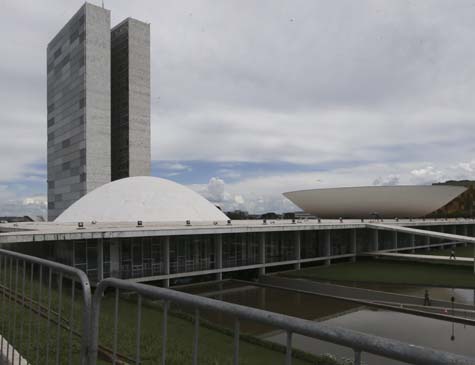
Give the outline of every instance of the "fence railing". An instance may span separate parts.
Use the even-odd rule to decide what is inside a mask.
[[[99,283],[94,294],[92,311],[91,364],[96,364],[98,351],[101,305],[106,289],[115,288],[115,310],[113,328],[113,349],[112,358],[114,364],[118,353],[118,311],[119,291],[124,291],[137,294],[137,305],[135,329],[136,336],[135,343],[135,364],[141,364],[141,345],[142,337],[141,330],[143,298],[163,301],[163,318],[161,332],[161,346],[162,350],[161,363],[165,365],[167,354],[168,313],[171,303],[182,305],[194,309],[194,331],[192,349],[192,364],[197,365],[198,359],[200,328],[200,311],[211,311],[227,315],[235,319],[233,332],[234,340],[233,360],[234,364],[239,364],[240,321],[247,320],[274,327],[286,332],[286,349],[285,364],[292,364],[292,335],[298,334],[351,348],[354,352],[354,365],[360,365],[363,352],[409,363],[439,365],[454,364],[463,365],[473,364],[475,359],[432,349],[426,348],[333,326],[329,326],[311,321],[240,305],[229,303],[163,288],[131,282],[113,278],[108,278]]]
[[[197,364],[200,345],[200,316],[207,311],[225,315],[234,320],[233,334],[233,362],[238,365],[240,356],[241,326],[242,321],[249,321],[279,329],[286,333],[285,364],[292,364],[292,341],[295,334],[306,336],[350,348],[354,353],[354,365],[361,364],[362,354],[368,353],[413,364],[475,364],[475,359],[401,342],[298,318],[163,288],[112,278],[105,279],[99,283],[92,298],[89,283],[85,273],[75,268],[35,257],[0,249],[0,364],[4,360],[10,364],[67,364],[96,365],[99,356],[108,363],[143,363],[141,352],[144,347],[161,346],[160,360],[154,358],[152,362],[165,364],[169,346],[170,304],[191,308],[194,314],[193,339],[191,346],[191,363]],[[158,343],[143,338],[142,328],[144,299],[163,301],[161,329],[153,332],[162,332]],[[119,333],[119,301],[121,292],[138,295],[134,316],[129,313],[127,333]],[[110,332],[106,333],[111,349],[101,345],[99,341],[101,322],[101,305],[106,299],[112,310],[108,315],[112,315]],[[135,330],[134,355],[124,355],[119,346],[124,335],[130,336]],[[114,297],[105,292],[108,288],[116,291]]]
[[[2,359],[8,364],[89,364],[91,293],[89,282],[85,273],[78,269],[58,263],[6,250],[0,248],[0,364]]]

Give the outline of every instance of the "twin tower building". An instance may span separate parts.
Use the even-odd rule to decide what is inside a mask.
[[[150,143],[150,24],[129,18],[111,29],[110,22],[110,11],[86,2],[52,40],[47,46],[47,129],[48,135],[47,152],[48,220],[53,220],[79,198],[103,184],[125,177],[150,175],[151,148]]]

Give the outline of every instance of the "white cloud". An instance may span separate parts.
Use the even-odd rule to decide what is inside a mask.
[[[269,209],[275,206],[270,196],[280,203],[282,191],[300,188],[352,185],[430,183],[441,179],[474,178],[475,164],[472,137],[475,133],[473,93],[475,86],[475,49],[472,45],[475,34],[475,8],[472,1],[445,2],[348,0],[333,2],[267,0],[236,2],[195,1],[161,2],[142,0],[139,7],[127,0],[116,0],[105,5],[111,7],[113,25],[129,15],[152,23],[152,154],[154,159],[177,161],[164,167],[172,177],[190,169],[180,160],[284,161],[311,165],[326,163],[328,171],[315,173],[280,173],[248,179],[231,168],[218,174],[223,179],[242,180],[225,185],[223,201],[236,206],[246,205],[253,209]],[[8,0],[1,3],[7,16],[0,25],[0,100],[0,129],[4,137],[0,146],[0,182],[43,179],[31,166],[44,162],[46,153],[46,77],[45,52],[47,43],[82,4],[82,0],[40,2],[31,0]],[[2,198],[0,189],[0,201],[21,200],[25,191]],[[340,169],[333,166],[350,165],[355,161],[353,168]],[[212,199],[222,197],[219,190]],[[276,208],[286,206],[276,202]]]
[[[444,172],[430,165],[419,169],[415,169],[411,171],[412,179],[413,182],[421,184],[428,184],[444,180],[444,176],[445,176]]]
[[[281,194],[288,191],[308,189],[353,186],[430,184],[445,181],[455,177],[459,179],[475,179],[475,172],[467,173],[466,169],[462,167],[472,162],[461,162],[455,165],[442,165],[409,163],[387,164],[375,163],[352,168],[341,168],[324,171],[297,173],[293,172],[254,177],[226,184],[222,179],[214,178],[209,181],[219,181],[220,195],[222,199],[219,203],[226,210],[246,210],[252,213],[262,213],[270,211],[282,212],[300,210]],[[189,186],[207,198],[209,197],[209,185],[195,185]],[[394,170],[400,171],[400,174],[392,174]]]
[[[234,198],[234,202],[239,205],[244,205],[245,201],[243,197],[240,195],[235,195]]]
[[[181,163],[177,162],[162,162],[161,164],[160,162],[160,167],[167,170],[180,171],[190,171],[192,170],[191,167]]]
[[[264,213],[270,211],[282,211],[295,210],[295,206],[286,199],[282,195],[278,196],[274,194],[268,194],[253,190],[246,191],[236,187],[232,184],[226,184],[223,179],[214,177],[206,184],[201,185],[197,184],[189,186],[202,195],[210,201],[220,206],[224,211],[245,210],[254,213]],[[235,192],[240,190],[240,193]]]
[[[475,167],[475,160],[471,160],[473,161],[465,162],[461,162],[456,165],[455,168],[456,169],[458,168],[467,173],[467,174],[474,175]]]
[[[43,207],[43,208],[47,207],[47,197],[45,196],[36,196],[32,197],[29,197],[25,198],[22,200],[22,204],[26,206],[36,206]]]
[[[223,168],[223,169],[218,170],[218,174],[223,177],[225,178],[236,179],[241,177],[241,173],[232,169],[227,168]]]
[[[219,203],[223,201],[225,197],[224,192],[224,186],[225,184],[223,180],[219,178],[213,177],[209,180],[209,181],[207,185],[206,190],[204,193],[205,195],[210,201],[215,203]]]
[[[22,199],[2,199],[0,194],[0,216],[29,216],[33,218],[38,217],[46,218],[47,205],[45,196],[38,196],[26,197]]]
[[[391,175],[393,174],[386,176],[382,177],[380,176],[373,181],[373,185],[378,186],[390,186],[399,185],[400,178],[399,175]]]

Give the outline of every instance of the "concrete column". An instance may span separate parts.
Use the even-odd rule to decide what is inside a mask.
[[[301,261],[301,238],[300,231],[295,231],[295,238],[294,236],[295,244],[295,259],[299,261],[294,265],[294,267],[296,270],[300,270],[301,266],[300,259]]]
[[[215,234],[215,268],[218,269],[222,269],[222,236],[221,234],[217,234],[216,236]],[[221,271],[217,273],[217,280],[222,280],[222,271]]]
[[[473,249],[474,265],[474,275],[475,273],[475,244],[473,244]],[[474,291],[474,306],[475,304],[475,289]]]
[[[451,228],[451,233],[453,234],[457,234],[457,225],[453,225]],[[452,247],[455,248],[456,246],[456,244],[453,244]]]
[[[445,226],[443,225],[440,226],[440,231],[441,233],[445,233]],[[445,248],[444,247],[444,245],[438,247],[441,249]],[[440,240],[443,241],[443,239]]]
[[[467,225],[463,225],[463,234],[464,236],[468,236],[468,229]],[[467,242],[464,242],[463,245],[465,247],[467,247]]]
[[[415,248],[414,250],[415,242],[415,236],[416,235],[412,234],[410,236],[410,245],[412,248],[410,252],[413,253],[415,253]]]
[[[170,238],[171,237],[168,236],[164,237],[164,241],[163,248],[164,248],[163,252],[163,256],[164,274],[169,275],[170,273]],[[166,278],[163,283],[164,287],[168,288],[170,285],[170,279]]]
[[[425,237],[426,250],[429,251],[430,249],[430,237],[428,236]]]
[[[397,249],[398,247],[398,236],[396,231],[394,231],[392,235],[393,245],[393,249]]]
[[[72,242],[72,254],[71,261],[72,265],[70,266],[75,267],[76,264],[75,259],[75,249],[76,243],[74,239]]]
[[[104,264],[103,245],[103,240],[102,238],[97,240],[97,256],[98,254],[97,263],[97,278],[98,282],[102,281],[104,278],[104,269],[103,271]]]
[[[331,235],[330,230],[325,230],[324,233],[324,251],[325,257],[329,257],[331,254]],[[331,260],[327,258],[325,261],[325,265],[329,265],[331,264]]]
[[[357,248],[357,231],[356,229],[352,229],[351,234],[351,253],[355,254],[354,255],[351,259],[352,262],[356,262]]]
[[[373,242],[372,243],[374,252],[379,250],[379,233],[377,229],[374,229],[373,232],[373,236],[372,238]]]
[[[110,256],[111,268],[110,266],[111,273],[111,277],[120,278],[120,261],[119,246],[119,242],[116,238],[115,240],[111,240],[110,245]]]
[[[266,256],[265,237],[265,233],[263,232],[259,234],[259,254],[260,258],[259,262],[262,264],[265,264],[266,262]],[[266,271],[265,267],[261,267],[259,270],[259,275],[265,275]]]

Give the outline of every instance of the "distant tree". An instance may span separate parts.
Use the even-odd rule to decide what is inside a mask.
[[[283,219],[295,219],[295,212],[287,212],[283,214]]]
[[[261,219],[280,219],[281,217],[282,216],[274,212],[269,212],[261,215]]]
[[[249,219],[249,215],[248,212],[239,210],[235,210],[235,211],[226,212],[225,214],[232,220],[245,220]]]

